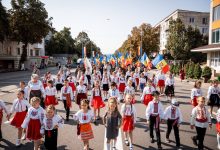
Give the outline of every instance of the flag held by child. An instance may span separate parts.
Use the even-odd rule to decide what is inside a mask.
[[[154,58],[154,60],[152,62],[153,65],[158,69],[163,71],[163,73],[167,73],[169,70],[169,66],[163,58],[163,56],[159,54]]]

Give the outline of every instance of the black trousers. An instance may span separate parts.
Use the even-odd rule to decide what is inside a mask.
[[[201,150],[205,147],[204,146],[203,143],[206,132],[206,128],[196,127],[197,136],[192,137],[197,140],[198,140],[198,149]]]
[[[70,110],[70,109],[71,108],[67,107],[66,100],[63,100],[64,107],[66,111],[66,118],[69,118]]]
[[[150,133],[150,137],[153,138],[154,138],[154,133],[153,135],[154,128],[156,125],[156,118],[158,117],[154,116],[150,116],[149,123]],[[160,130],[160,126],[159,128],[160,124],[160,120],[158,123],[158,128],[157,129],[155,128],[156,135],[157,139],[157,143],[159,147],[161,145]]]
[[[173,127],[174,131],[174,133],[176,142],[176,146],[179,147],[180,145],[179,130],[178,125],[177,127],[178,123],[175,123],[175,125],[172,124],[176,121],[174,120],[167,120],[167,126],[168,126],[166,134],[166,138],[169,139],[169,136]]]
[[[52,130],[45,130],[45,140],[44,144],[47,150],[57,150],[57,141],[58,133],[58,129],[54,129]]]

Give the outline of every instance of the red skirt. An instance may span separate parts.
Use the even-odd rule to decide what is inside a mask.
[[[216,126],[217,133],[220,133],[220,122],[218,122],[217,121]]]
[[[1,109],[0,111],[0,128],[1,126],[3,117],[3,113]]]
[[[136,102],[137,101],[133,98],[132,97],[131,104],[135,104]]]
[[[49,96],[50,95],[46,95],[45,102],[44,101],[46,107],[47,106],[52,104],[53,105],[57,105],[58,103],[57,99],[56,101],[55,95]]]
[[[24,111],[22,112],[16,112],[16,113],[10,124],[13,126],[15,126],[17,128],[21,128],[21,124],[22,124],[26,116],[27,112],[28,111]]]
[[[197,96],[194,96],[193,100],[191,102],[194,107],[196,107],[198,105],[197,100]]]
[[[38,140],[42,138],[41,133],[40,135],[41,124],[39,119],[30,119],[27,130],[27,138],[30,140]]]
[[[158,87],[164,87],[165,85],[165,81],[163,80],[159,80],[158,83]]]
[[[95,138],[94,137],[91,125],[90,123],[86,123],[84,124],[80,124],[80,130],[81,140],[85,141],[88,140]]]
[[[82,99],[87,99],[87,95],[84,93],[78,93],[77,96],[77,100],[76,102],[79,106],[80,104]]]
[[[135,78],[136,82],[137,87],[139,84],[139,78]]]
[[[126,85],[125,87],[125,83],[120,83],[119,86],[119,92],[124,92]]]
[[[143,104],[145,104],[147,106],[149,102],[153,100],[153,98],[152,94],[146,94],[144,97]]]
[[[76,91],[76,88],[74,83],[72,82],[70,82],[69,85],[72,89],[72,91]]]
[[[124,132],[128,132],[133,131],[134,127],[134,121],[132,116],[124,116],[123,120],[122,121],[122,129]]]
[[[100,96],[94,96],[92,100],[91,106],[95,109],[97,109],[105,107],[105,103],[102,101],[102,97]]]
[[[47,83],[43,83],[44,90],[47,86]]]

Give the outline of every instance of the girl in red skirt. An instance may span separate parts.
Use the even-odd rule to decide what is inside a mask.
[[[44,102],[46,107],[50,105],[57,105],[58,103],[56,96],[55,96],[57,92],[55,87],[53,86],[53,82],[54,81],[51,80],[47,81],[47,87],[45,89],[45,93],[46,97]]]
[[[84,82],[82,78],[79,80],[79,84],[76,89],[76,102],[80,107],[81,100],[83,99],[87,99],[87,87],[83,84]]]
[[[141,99],[142,103],[147,106],[149,102],[153,100],[153,96],[152,93],[157,90],[152,86],[152,80],[148,79],[148,83],[146,87],[144,88],[143,93]]]
[[[140,74],[138,70],[138,67],[137,69],[136,67],[135,72],[133,76],[135,80],[135,89],[137,92],[139,83],[140,78]]]
[[[89,104],[89,100],[85,99],[83,99],[80,104],[81,108],[73,117],[75,118],[73,119],[78,121],[77,134],[83,142],[84,144],[84,150],[89,150],[89,140],[94,138],[93,132],[92,130],[91,123],[94,119],[94,115],[92,110],[90,110]]]
[[[105,106],[105,104],[102,99],[100,85],[99,86],[99,81],[95,81],[95,86],[92,90],[91,93],[91,105],[94,109],[94,117],[95,121],[100,119],[100,108],[106,107]],[[96,118],[97,111],[98,109],[98,115]]]
[[[160,94],[163,95],[164,93],[165,82],[166,78],[163,72],[162,73],[162,69],[159,74],[157,76],[157,81],[158,81],[157,85],[159,88]]]
[[[16,146],[20,146],[21,144],[21,138],[23,129],[21,128],[21,124],[22,124],[25,118],[27,113],[26,108],[27,106],[29,109],[30,105],[28,101],[24,99],[24,91],[20,90],[22,91],[18,91],[17,95],[17,99],[15,99],[12,105],[11,111],[8,117],[9,120],[11,116],[15,111],[15,115],[13,119],[12,119],[10,124],[13,126],[15,126],[18,130],[18,138],[16,142]]]
[[[201,85],[201,80],[200,82],[199,80],[195,82],[194,87],[191,91],[191,104],[195,107],[198,105],[197,100],[198,97],[204,95],[202,94]]]
[[[42,127],[44,116],[45,118],[45,113],[44,109],[40,106],[40,101],[41,101],[38,97],[34,97],[32,98],[31,99],[31,104],[33,106],[29,108],[28,111],[27,115],[23,123],[22,123],[21,127],[25,129],[27,128],[27,138],[30,140],[34,141],[34,150],[38,150],[40,142],[41,137],[42,139],[43,129],[43,125]]]
[[[126,84],[125,76],[123,72],[119,78],[119,90],[121,99],[123,99],[124,95],[123,95],[125,90]]]
[[[76,92],[76,85],[75,87],[76,83],[76,79],[75,76],[69,76],[68,78],[69,82],[69,86],[73,89],[72,90],[74,96]]]
[[[2,138],[2,134],[1,127],[3,116],[3,109],[7,115],[7,120],[8,118],[9,112],[5,105],[4,101],[0,100],[0,141]]]
[[[124,93],[124,98],[125,100],[125,96],[128,94],[130,94],[132,97],[131,103],[134,104],[136,102],[135,99],[135,90],[133,86],[132,85],[132,80],[129,79],[126,87]]]
[[[128,147],[129,145],[130,150],[134,149],[133,148],[133,144],[132,146],[133,140],[133,133],[132,133],[135,127],[134,128],[136,121],[136,110],[134,106],[131,102],[132,98],[132,95],[128,94],[125,97],[125,102],[122,106],[121,108],[122,122],[122,129],[124,133],[125,141],[125,143]],[[129,141],[128,139],[129,137]]]

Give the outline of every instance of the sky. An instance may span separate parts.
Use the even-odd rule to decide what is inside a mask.
[[[52,23],[54,28],[58,31],[62,30],[64,26],[66,27],[70,27],[73,38],[77,36],[79,32],[83,31],[87,32],[91,40],[94,41],[104,54],[111,54],[120,47],[127,38],[131,31],[134,26],[139,26],[143,23],[148,23],[153,26],[155,25],[170,14],[177,9],[180,9],[196,11],[209,12],[210,6],[210,0],[41,0],[45,5],[46,10],[47,10],[50,17],[53,17]],[[11,0],[2,0],[3,5],[8,9],[11,8],[10,3]]]

